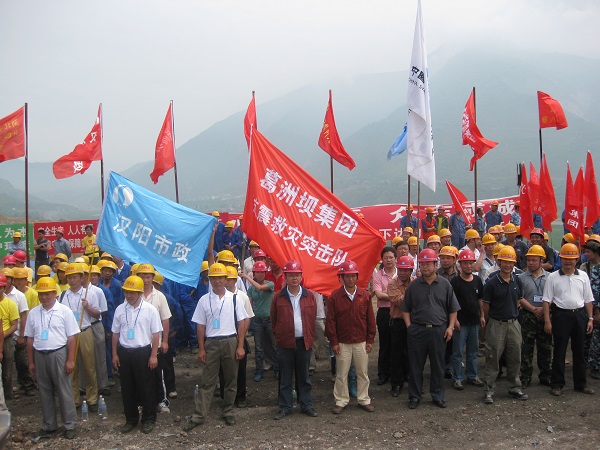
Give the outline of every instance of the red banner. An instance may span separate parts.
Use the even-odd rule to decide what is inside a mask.
[[[155,162],[153,172],[149,175],[154,184],[157,184],[158,178],[175,166],[175,153],[173,131],[172,103],[171,102],[156,143],[155,152]]]
[[[329,100],[321,133],[318,142],[319,147],[329,154],[336,161],[350,170],[352,170],[356,165],[354,161],[344,148],[342,144],[336,127],[332,104],[332,95],[330,90],[329,93]]]
[[[549,95],[541,91],[538,91],[539,124],[539,128],[554,127],[558,130],[568,127],[568,123],[562,107],[560,103]]]
[[[261,248],[281,266],[288,260],[295,259],[303,265],[303,278],[306,286],[327,296],[340,286],[337,274],[339,265],[348,260],[352,260],[360,267],[359,284],[362,288],[367,286],[384,244],[380,234],[304,170],[274,146],[255,129],[252,136],[252,148],[247,192],[242,230],[259,241]]]
[[[533,209],[532,205],[534,202],[533,198],[536,194],[536,181],[539,188],[539,180],[536,173],[535,173],[533,164],[530,164],[530,177],[528,182],[526,167],[523,162],[521,170],[522,177],[521,181],[520,194],[521,233],[526,236],[528,236],[534,227],[533,218]]]
[[[466,205],[468,201],[465,195],[457,188],[448,181],[446,181],[447,189],[452,200],[454,208],[462,213],[463,219],[467,224],[474,223],[475,221],[475,211],[471,211]]]
[[[72,252],[74,254],[79,253],[83,253],[84,247],[81,241],[86,236],[85,229],[85,225],[92,225],[95,233],[98,223],[98,219],[92,220],[84,220],[55,222],[38,222],[34,223],[34,230],[36,234],[38,229],[43,228],[46,232],[45,236],[52,244],[56,239],[56,229],[63,226],[64,232],[64,238],[70,243]],[[49,254],[54,254],[54,249],[53,246]]]
[[[385,204],[381,205],[365,206],[352,209],[357,213],[362,213],[366,221],[374,228],[378,230],[386,241],[392,240],[396,236],[401,235],[400,221],[402,217],[406,215],[406,204]],[[503,215],[503,223],[507,224],[510,220],[510,216],[514,210],[515,203],[519,198],[518,194],[514,196],[492,199],[478,200],[478,207],[483,208],[486,212],[490,209],[492,201],[498,201],[499,205],[498,211]],[[414,209],[413,216],[419,218],[419,225],[421,225],[420,219],[425,218],[425,209],[430,206],[437,210],[439,206],[445,207],[445,215],[449,217],[454,211],[454,205],[447,203],[442,204],[422,204],[417,212],[417,205],[413,203]],[[474,201],[465,203],[463,207],[470,210],[471,214],[475,215]]]
[[[254,94],[248,108],[246,114],[244,118],[244,132],[248,147],[250,148],[250,139],[251,129],[257,129],[257,119],[256,112],[255,99]]]
[[[5,117],[0,119],[0,163],[9,160],[15,159],[25,155],[25,134],[24,115],[25,108],[23,107],[13,113]]]
[[[472,172],[476,161],[482,157],[490,150],[495,147],[498,143],[484,138],[479,129],[476,123],[475,116],[475,105],[473,92],[471,92],[463,113],[462,126],[462,140],[463,145],[468,145],[472,148],[474,155],[470,162],[470,169]]]

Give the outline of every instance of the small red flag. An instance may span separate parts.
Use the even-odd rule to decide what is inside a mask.
[[[464,206],[468,201],[465,195],[457,188],[453,184],[446,180],[446,185],[456,211],[461,211],[462,215],[466,224],[471,224],[475,222],[475,218],[473,213],[470,208]]]
[[[157,184],[158,178],[175,166],[175,149],[173,133],[173,119],[172,112],[173,104],[171,102],[156,143],[155,154],[155,161],[154,168],[150,176],[154,184]]]
[[[470,171],[473,171],[475,162],[486,154],[490,150],[495,147],[498,143],[484,138],[479,130],[475,120],[475,109],[473,92],[471,92],[463,113],[462,124],[462,131],[463,145],[468,145],[472,148],[474,155],[470,162]]]
[[[575,183],[573,183],[569,164],[567,162],[566,190],[565,195],[565,227],[576,237],[580,238],[580,242],[583,242],[584,238],[583,201],[583,186],[584,182],[583,173],[583,168],[580,168]]]
[[[521,173],[521,182],[519,199],[520,203],[520,213],[521,217],[520,230],[521,235],[528,237],[531,231],[534,227],[533,220],[533,213],[531,197],[532,195],[532,181],[527,180],[526,164],[522,164]],[[531,165],[532,169],[533,165]]]
[[[84,174],[91,165],[93,161],[97,161],[102,160],[102,140],[101,105],[100,105],[95,123],[83,142],[77,145],[72,152],[56,160],[53,165],[53,171],[55,178],[60,179],[67,178],[77,174]]]
[[[585,177],[584,196],[585,200],[585,204],[587,207],[587,211],[585,223],[585,227],[591,227],[600,216],[600,200],[598,191],[598,187],[595,174],[595,169],[591,153],[589,150],[587,153]]]
[[[321,133],[319,138],[318,145],[334,159],[339,163],[351,170],[356,166],[355,162],[353,160],[343,147],[336,128],[332,104],[332,94],[330,89],[329,94],[329,100]]]
[[[537,91],[538,97],[539,119],[539,128],[555,127],[558,130],[568,127],[566,116],[560,103],[549,95],[541,91]]]
[[[552,222],[558,218],[558,212],[555,194],[551,177],[547,164],[545,153],[543,155],[540,172],[540,187],[537,204],[537,209],[539,215],[541,215],[544,229],[552,231]]]
[[[534,164],[530,161],[530,170],[529,175],[528,188],[531,211],[533,213],[539,214],[538,209],[539,196],[540,184],[540,179],[536,171]],[[521,217],[522,215],[522,208],[521,210]]]
[[[250,150],[251,138],[251,129],[256,130],[257,128],[257,119],[256,112],[255,99],[254,95],[253,95],[244,118],[244,132],[247,142],[248,147]]]
[[[22,107],[10,115],[0,119],[0,163],[9,160],[15,159],[25,155],[25,122],[24,118],[25,114],[25,107]]]

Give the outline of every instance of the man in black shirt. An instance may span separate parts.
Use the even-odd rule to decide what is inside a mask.
[[[458,390],[464,390],[462,371],[463,349],[466,354],[466,373],[467,383],[479,387],[484,385],[478,376],[478,366],[477,361],[479,328],[485,326],[485,320],[482,307],[483,283],[478,275],[473,275],[473,266],[476,259],[474,253],[468,249],[463,249],[459,255],[460,273],[450,281],[460,306],[455,325],[458,332],[453,336],[453,355],[452,360],[453,370],[454,388]]]

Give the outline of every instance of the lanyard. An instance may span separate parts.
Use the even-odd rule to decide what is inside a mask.
[[[54,312],[54,310],[52,310],[52,312],[50,315],[47,326],[45,327],[44,328],[43,314],[42,309],[44,308],[40,308],[40,316],[42,327],[42,329],[49,329],[50,327],[51,320],[53,316]]]
[[[540,275],[539,279],[539,283],[536,283],[536,281],[532,274],[529,274],[529,275],[532,279],[536,288],[536,293],[538,294],[542,294],[542,292],[540,292],[540,287],[542,283],[542,279],[543,275]]]
[[[133,325],[133,328],[135,328],[138,319],[142,308],[143,303],[143,299],[140,303],[140,304],[136,318]],[[125,308],[126,321],[128,328],[129,326],[127,311],[127,308]],[[133,317],[133,312],[132,314],[132,319]]]
[[[225,294],[221,302],[221,305],[219,311],[219,316],[215,316],[215,315],[212,308],[212,303],[209,296],[209,306],[211,311],[211,315],[215,318],[220,318],[221,314],[225,299]]]
[[[80,289],[80,292],[78,293],[79,297],[77,305],[77,310],[75,311],[79,312],[79,305],[80,307],[82,293]],[[72,309],[70,301],[70,296],[68,292],[66,296],[67,298],[67,299],[70,309]]]

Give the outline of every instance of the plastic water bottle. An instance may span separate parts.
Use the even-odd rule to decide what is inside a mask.
[[[98,406],[98,415],[104,420],[108,418],[108,416],[107,407],[104,399],[102,395],[99,397]]]
[[[200,399],[199,385],[195,385],[194,395],[194,399],[195,403],[198,403]]]
[[[84,400],[82,404],[81,411],[81,418],[83,422],[88,421],[89,416],[88,415],[88,406],[86,401]]]

